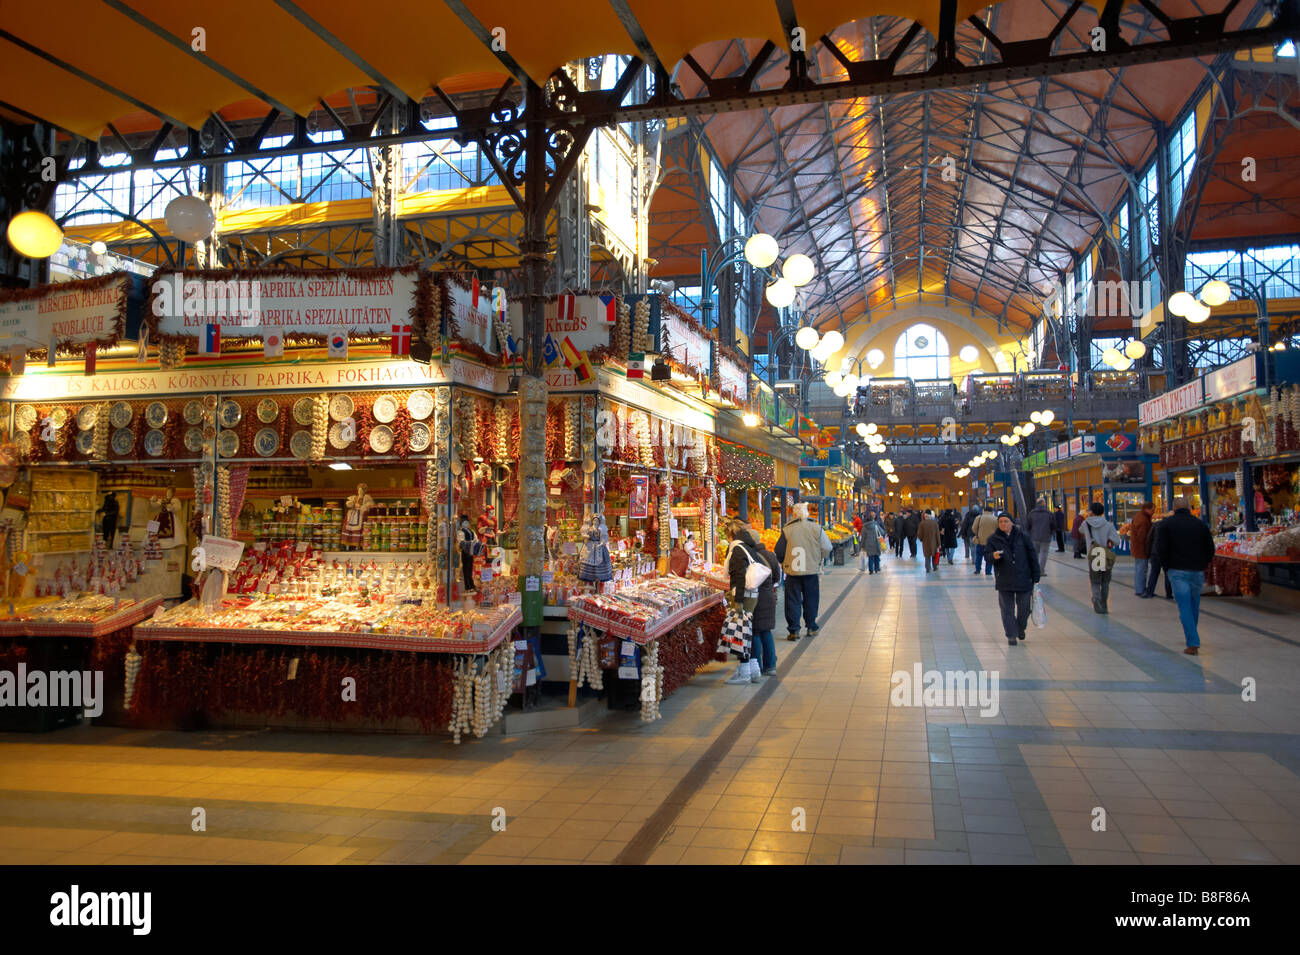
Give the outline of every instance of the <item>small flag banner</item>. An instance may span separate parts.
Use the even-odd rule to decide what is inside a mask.
[[[84,346],[85,366],[84,373],[87,377],[96,375],[97,353],[97,345],[94,343],[89,343]]]
[[[330,332],[327,339],[327,355],[331,358],[341,358],[346,359],[348,356],[348,339],[346,330],[341,329],[337,329]]]
[[[543,360],[546,367],[552,367],[561,361],[562,357],[559,346],[553,337],[547,333],[543,347]]]
[[[576,313],[577,299],[576,294],[561,294],[557,300],[557,315],[561,329],[571,327]]]
[[[390,346],[391,357],[395,357],[409,355],[411,342],[411,325],[395,324],[392,327],[392,334]]]
[[[617,298],[613,295],[600,295],[599,297],[604,307],[600,317],[603,324],[611,328],[616,324],[617,312]]]
[[[629,379],[636,378],[643,378],[645,373],[646,368],[645,353],[630,353],[627,367],[627,376]]]
[[[284,349],[284,342],[282,334],[275,331],[270,331],[263,337],[264,349],[264,357],[269,359],[282,357]]]
[[[207,324],[199,336],[198,343],[198,350],[200,354],[221,354],[221,326],[217,324]]]

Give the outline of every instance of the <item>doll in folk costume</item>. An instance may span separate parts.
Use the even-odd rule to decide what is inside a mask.
[[[368,511],[375,506],[375,501],[368,493],[368,486],[363,483],[357,486],[356,493],[345,500],[345,516],[341,536],[341,544],[348,549],[361,547],[363,542],[363,527]]]
[[[478,537],[487,546],[496,546],[497,529],[495,509],[491,504],[485,506],[478,519],[477,524]]]
[[[585,542],[585,549],[582,564],[578,575],[580,580],[591,582],[605,582],[613,578],[612,563],[608,547],[609,533],[603,515],[598,518],[589,513],[583,525],[583,534]]]

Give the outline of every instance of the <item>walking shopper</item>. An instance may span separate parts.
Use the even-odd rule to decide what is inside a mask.
[[[855,514],[853,518],[852,525],[854,529],[853,544],[853,550],[852,555],[857,556],[861,547],[861,539],[863,523],[861,514]]]
[[[927,574],[933,570],[937,572],[939,553],[941,541],[941,534],[938,522],[934,518],[932,510],[926,510],[918,528],[918,534],[920,538],[925,562],[925,569]]]
[[[1031,612],[1033,587],[1040,579],[1038,559],[1032,542],[1025,532],[1016,527],[1008,515],[1004,514],[996,519],[997,530],[990,536],[987,546],[988,563],[996,568],[995,584],[1004,631],[1008,644],[1014,646],[1025,639],[1026,628]]]
[[[1198,656],[1200,643],[1198,629],[1200,598],[1204,584],[1205,570],[1212,561],[1215,551],[1213,537],[1206,523],[1191,514],[1188,499],[1180,497],[1173,501],[1174,512],[1166,521],[1159,540],[1160,560],[1172,585],[1185,638],[1185,654]]]
[[[785,615],[789,640],[797,640],[800,635],[800,620],[801,612],[809,637],[816,636],[819,630],[816,620],[819,602],[819,577],[821,564],[832,552],[830,541],[824,530],[817,524],[808,519],[808,504],[801,502],[793,506],[794,519],[784,526],[775,549],[775,554],[785,573]]]
[[[880,571],[880,557],[886,538],[884,527],[875,519],[870,519],[863,525],[862,534],[862,552],[867,557],[868,573],[872,575]]]
[[[776,667],[776,650],[772,631],[776,618],[776,597],[775,588],[781,577],[781,566],[773,554],[764,547],[759,537],[747,523],[738,519],[732,522],[730,533],[733,543],[731,555],[728,561],[728,572],[733,591],[734,600],[752,613],[751,657],[747,669],[748,682],[759,682],[759,677],[774,672]],[[750,561],[766,563],[772,574],[760,584],[752,604],[745,600],[745,577]],[[728,683],[744,683],[741,674],[746,665],[741,663],[737,673]]]
[[[959,531],[959,535],[964,544],[965,552],[965,558],[969,561],[973,559],[972,548],[972,540],[971,527],[975,518],[979,512],[979,508],[972,504],[967,510],[963,518]]]
[[[895,517],[893,527],[893,544],[895,557],[902,557],[903,545],[906,535],[905,527],[906,523],[906,511],[900,511]]]
[[[1131,553],[1134,559],[1134,586],[1135,594],[1140,597],[1145,593],[1149,561],[1148,539],[1152,526],[1153,502],[1147,501],[1142,504],[1140,511],[1131,521],[1129,533]]]
[[[982,561],[984,564],[984,572],[986,576],[993,573],[993,563],[987,559],[987,543],[998,528],[998,521],[991,513],[978,509],[978,513],[972,525],[972,535],[976,545],[975,550],[975,574],[980,574]]]
[[[955,551],[957,544],[958,518],[956,512],[950,508],[944,510],[939,520],[939,526],[941,534],[941,547],[946,560],[950,566],[954,563]]]
[[[1049,552],[1049,547],[1054,528],[1054,519],[1047,507],[1046,499],[1040,497],[1037,501],[1036,506],[1031,510],[1026,519],[1026,530],[1038,556],[1040,577],[1044,571]]]
[[[1065,549],[1064,540],[1064,534],[1066,522],[1066,518],[1064,510],[1058,505],[1054,513],[1054,529],[1056,540],[1058,553],[1063,553]]]
[[[921,520],[920,511],[912,510],[908,510],[904,526],[905,536],[907,537],[909,549],[909,557],[915,558],[917,551],[917,537]]]
[[[1163,567],[1159,554],[1160,542],[1163,536],[1163,530],[1170,515],[1166,515],[1163,519],[1154,519],[1147,537],[1149,568],[1143,598],[1153,599],[1155,595],[1155,588],[1160,576],[1161,570],[1165,570],[1164,581],[1164,593],[1165,599],[1173,600],[1173,593],[1167,569]]]
[[[1080,531],[1085,543],[1089,574],[1092,590],[1092,600],[1095,613],[1104,615],[1108,613],[1108,594],[1115,557],[1112,547],[1119,546],[1120,540],[1115,528],[1104,516],[1104,508],[1101,503],[1095,502],[1090,505],[1090,515],[1081,526]]]
[[[1082,559],[1084,555],[1084,540],[1080,529],[1086,517],[1082,511],[1076,515],[1073,523],[1071,534],[1073,545],[1073,555],[1075,559]]]

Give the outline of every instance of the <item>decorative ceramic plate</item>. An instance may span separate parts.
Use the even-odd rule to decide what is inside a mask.
[[[354,404],[350,396],[346,394],[337,394],[332,397],[329,404],[329,412],[332,419],[336,421],[340,421],[351,416],[354,409]]]
[[[216,395],[209,394],[202,399],[205,410],[209,412],[217,411],[218,399]]]
[[[31,451],[32,443],[30,435],[27,431],[20,431],[14,438],[14,443],[20,454],[25,456]]]
[[[205,424],[202,428],[202,434],[205,442],[212,442],[216,437],[216,429],[214,425],[210,424]]]
[[[433,396],[426,390],[416,390],[409,395],[407,401],[407,408],[412,418],[418,420],[426,419],[432,413],[434,406]]]
[[[98,405],[85,405],[77,412],[76,419],[77,424],[80,430],[85,431],[93,429],[96,423],[98,410]],[[19,424],[20,430],[26,430],[20,423]]]
[[[370,429],[369,443],[372,450],[378,454],[385,454],[392,450],[394,442],[394,435],[392,430],[383,424]]]
[[[295,402],[292,413],[295,421],[300,425],[309,426],[313,424],[314,403],[312,398],[304,397]]]
[[[432,437],[428,426],[420,421],[412,422],[409,441],[410,450],[417,453],[421,453],[427,450],[431,443]]]
[[[162,455],[165,449],[165,436],[163,432],[155,429],[147,432],[144,441],[144,449],[149,456],[158,457]]]
[[[373,402],[372,415],[376,421],[386,424],[393,421],[396,416],[398,409],[397,403],[391,395],[382,395]]]
[[[242,418],[242,410],[239,404],[232,400],[227,400],[222,403],[220,410],[219,419],[223,428],[233,428],[237,426]]]
[[[134,445],[135,437],[134,431],[129,428],[120,428],[113,433],[111,440],[111,445],[113,452],[119,456],[126,456],[131,453]]]
[[[269,457],[275,454],[279,447],[280,440],[278,430],[273,428],[263,428],[258,431],[254,439],[254,446],[256,451],[260,456]]]
[[[204,408],[203,403],[196,399],[187,402],[183,410],[183,417],[186,423],[192,425],[196,425],[203,421],[204,413]]]
[[[134,412],[132,406],[128,403],[124,401],[119,401],[111,407],[109,415],[109,420],[113,427],[119,429],[126,428],[131,422]]]
[[[34,406],[29,404],[24,404],[18,406],[15,410],[15,427],[17,431],[25,432],[30,430],[36,423],[38,416],[37,412]]]
[[[50,418],[54,428],[57,429],[64,427],[68,419],[68,413],[66,409],[62,407],[57,407],[50,414]]]
[[[167,407],[162,401],[155,401],[148,404],[145,410],[145,420],[151,429],[160,429],[168,421],[169,414]]]
[[[203,429],[194,427],[187,430],[184,440],[185,446],[187,450],[194,453],[198,453],[203,449],[204,441]]]
[[[344,423],[340,422],[331,426],[328,434],[328,438],[330,446],[338,450],[346,449],[355,437],[355,426],[353,426],[350,432],[352,439],[345,439],[349,437],[345,433]]]
[[[260,401],[256,408],[256,413],[260,422],[268,424],[273,422],[277,419],[279,412],[279,407],[276,401],[270,398],[265,398]]]
[[[92,453],[94,445],[94,434],[93,430],[87,430],[79,433],[76,440],[76,446],[79,453],[89,456]]]
[[[310,455],[312,442],[311,437],[311,432],[306,430],[301,430],[294,433],[290,441],[290,450],[294,457],[305,461]]]
[[[213,475],[215,468],[214,462],[208,461],[204,461],[198,466],[202,473],[209,477]]]
[[[239,438],[238,434],[232,431],[223,431],[220,436],[218,442],[218,450],[222,457],[232,457],[239,451]]]

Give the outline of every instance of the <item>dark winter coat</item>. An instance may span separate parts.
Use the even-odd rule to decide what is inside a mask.
[[[862,553],[868,556],[880,556],[883,548],[885,533],[880,523],[874,520],[869,520],[863,526],[861,537],[861,545]]]
[[[966,511],[959,530],[959,537],[964,540],[970,538],[972,525],[977,515],[973,506]]]
[[[941,533],[941,546],[946,549],[955,548],[957,544],[957,533],[958,527],[956,515],[952,510],[946,510],[939,519],[939,525]]]
[[[1054,529],[1057,534],[1064,534],[1066,522],[1065,512],[1059,508],[1054,513]]]
[[[1160,564],[1160,543],[1166,518],[1160,520],[1156,520],[1152,522],[1148,533],[1146,542],[1147,548],[1148,556],[1158,567]]]
[[[759,587],[757,601],[753,611],[753,628],[756,632],[774,629],[776,619],[776,602],[775,587],[781,578],[781,567],[774,554],[766,549],[754,536],[748,535],[746,539],[739,542],[754,560],[765,562],[773,572]],[[749,562],[738,547],[733,546],[728,562],[728,572],[735,599],[743,603],[745,575]]]
[[[1039,579],[1039,566],[1035,547],[1026,534],[1013,524],[1010,535],[1004,534],[1000,529],[991,536],[986,547],[986,552],[994,568],[996,590],[1010,592],[1030,592]],[[992,554],[999,551],[1003,552],[1000,559],[993,561]]]
[[[893,535],[896,540],[906,536],[906,532],[905,528],[906,522],[906,518],[900,514],[895,516],[893,524]]]
[[[926,516],[920,523],[918,532],[922,545],[924,554],[927,558],[933,556],[938,550],[940,546],[940,527],[933,517]]]
[[[1192,515],[1188,509],[1180,508],[1164,521],[1158,543],[1161,566],[1168,570],[1181,570],[1203,572],[1212,561],[1215,551],[1213,536],[1208,527],[1202,520]]]
[[[1053,534],[1054,522],[1052,515],[1044,505],[1037,505],[1028,515],[1026,521],[1026,529],[1031,540],[1036,544],[1050,540]]]
[[[911,538],[916,538],[921,521],[920,515],[917,512],[913,511],[904,519],[904,536]]]

